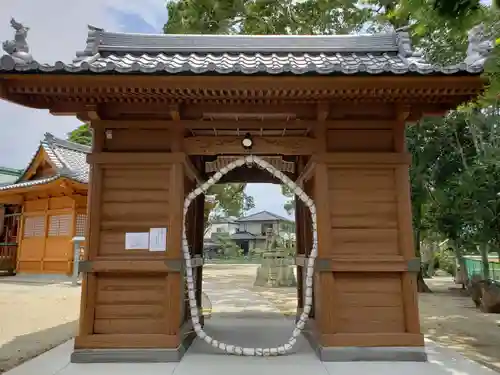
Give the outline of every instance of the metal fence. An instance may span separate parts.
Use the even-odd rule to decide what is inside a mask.
[[[478,259],[474,257],[470,256],[466,256],[464,257],[467,270],[468,278],[471,279],[472,275],[477,274],[483,275],[483,263],[482,259]],[[500,263],[498,260],[490,259],[488,263],[489,269],[490,279],[500,281]]]

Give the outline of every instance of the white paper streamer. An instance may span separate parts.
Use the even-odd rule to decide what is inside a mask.
[[[222,168],[217,172],[206,182],[189,193],[184,202],[182,247],[186,266],[186,275],[191,318],[194,330],[198,337],[214,347],[219,349],[229,354],[248,356],[274,356],[286,354],[293,348],[299,335],[304,328],[309,316],[312,306],[312,299],[314,262],[317,255],[317,231],[316,210],[315,205],[311,198],[296,184],[280,171],[264,160],[254,155],[249,155],[234,161]],[[308,207],[311,213],[313,240],[312,247],[307,264],[305,283],[305,298],[303,310],[289,339],[285,344],[272,348],[245,348],[229,344],[223,343],[213,338],[206,333],[201,326],[199,310],[196,302],[192,263],[186,233],[186,214],[191,203],[197,196],[206,192],[211,186],[215,184],[227,173],[236,168],[243,166],[245,164],[255,164],[259,167],[266,170],[289,187]]]

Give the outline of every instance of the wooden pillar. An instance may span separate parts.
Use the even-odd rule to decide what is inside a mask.
[[[304,205],[298,196],[294,196],[295,202],[295,210],[296,242],[295,246],[296,248],[296,257],[305,257],[306,250],[304,240],[304,230],[303,215]],[[304,266],[299,262],[296,267],[297,271],[297,318],[302,313],[304,305]],[[297,162],[296,171],[297,176],[300,176],[304,169],[304,162],[303,157],[299,157]]]
[[[86,240],[86,245],[83,257],[83,261],[91,261],[96,258],[99,244],[101,213],[102,181],[102,165],[98,164],[89,164],[89,183],[87,207]],[[84,273],[82,276],[82,289],[78,338],[84,340],[93,334],[97,283],[97,275],[94,273]],[[99,153],[103,151],[105,134],[103,128],[91,128],[92,132],[92,153]],[[77,341],[74,348],[79,347]]]
[[[348,361],[355,360],[426,361],[423,337],[420,333],[414,271],[419,263],[414,259],[411,226],[411,216],[408,173],[410,159],[404,148],[404,124],[389,120],[385,129],[330,129],[325,136],[327,145],[326,152],[314,155],[314,197],[317,209],[318,231],[318,258],[316,264],[315,287],[315,305],[316,309],[315,330],[319,354],[323,361]],[[352,151],[348,148],[352,141]]]
[[[185,166],[186,157],[182,152],[182,139],[164,129],[151,130],[146,128],[113,127],[113,123],[97,120],[91,123],[94,134],[93,150],[88,159],[91,174],[89,192],[87,232],[87,244],[84,261],[80,263],[83,276],[80,328],[72,358],[72,362],[164,362],[179,361],[193,336],[184,324],[183,309],[185,287],[182,250],[182,223],[186,173]],[[166,250],[152,249],[147,240],[151,228],[166,228]],[[147,243],[127,248],[125,238],[128,233],[142,233]],[[145,144],[154,144],[148,152],[136,152]],[[157,142],[158,138],[171,140],[163,143]]]
[[[47,197],[45,206],[44,211],[44,239],[42,251],[42,255],[40,261],[40,273],[45,273],[45,262],[47,247],[49,228],[50,224],[49,215],[48,211],[49,211],[50,196],[48,197]]]
[[[295,214],[296,236],[296,256],[304,256],[305,252],[302,233],[304,229],[302,221],[302,201],[295,196]],[[303,266],[299,264],[297,267],[297,316],[301,314],[304,306],[303,290],[304,286],[303,279]]]
[[[21,211],[19,219],[19,222],[17,230],[17,241],[16,258],[15,268],[17,273],[18,272],[20,268],[20,262],[22,250],[22,246],[24,237],[25,225],[25,202],[23,202],[21,206]]]
[[[204,219],[204,215],[205,195],[202,194],[197,197],[194,203],[195,205],[195,235],[194,252],[195,256],[199,257],[203,260],[203,252],[204,230],[205,226]],[[203,271],[203,267],[198,267],[195,269],[196,277],[196,298],[198,307],[200,312],[202,312],[202,293]],[[203,325],[204,321],[203,315],[199,318],[202,325]]]
[[[418,269],[420,269],[420,262],[415,262],[415,254],[411,202],[411,188],[409,172],[409,165],[402,164],[396,167],[395,174],[395,182],[397,207],[399,243],[400,251],[404,259],[408,262],[418,263]],[[417,277],[417,272],[404,272],[402,276],[402,290],[404,301],[404,310],[406,331],[410,333],[419,335],[421,334],[418,304]],[[405,130],[405,120],[410,112],[400,108],[398,115],[398,120],[394,124],[394,151],[401,155],[407,153]]]

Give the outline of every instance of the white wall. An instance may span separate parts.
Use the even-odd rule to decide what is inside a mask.
[[[205,239],[210,239],[213,233],[222,232],[226,233],[231,234],[235,233],[238,228],[238,224],[234,223],[215,223],[210,225],[210,226],[205,233],[204,236]]]
[[[241,223],[240,225],[240,229],[246,231],[255,235],[260,236],[262,235],[261,230],[262,232],[262,223],[260,222],[250,222],[246,223]],[[272,223],[273,225],[273,229],[274,233],[278,233],[279,227],[278,223]]]

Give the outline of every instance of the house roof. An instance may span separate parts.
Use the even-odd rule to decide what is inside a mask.
[[[3,186],[0,186],[0,191],[8,190],[18,188],[39,185],[51,182],[63,177],[82,183],[88,183],[89,175],[89,167],[86,161],[86,156],[90,151],[90,147],[74,143],[69,141],[56,138],[51,133],[46,133],[31,161],[28,166],[21,174],[16,183]],[[41,150],[45,151],[50,161],[54,166],[56,170],[56,174],[50,177],[33,180],[25,180],[26,173],[34,162],[36,157]]]
[[[17,180],[17,179],[22,172],[22,170],[12,169],[13,168],[0,167],[0,186],[10,185],[13,181]]]
[[[385,74],[477,74],[482,73],[485,57],[470,47],[471,54],[464,63],[447,66],[429,64],[412,50],[409,34],[403,29],[388,33],[368,35],[212,35],[140,34],[109,32],[89,25],[86,46],[71,63],[58,62],[51,64],[39,63],[29,55],[16,56],[16,51],[0,58],[0,73],[34,72],[53,73],[113,74],[120,73],[191,74],[308,74],[334,75],[350,74],[378,75]],[[477,48],[478,38],[473,40],[469,39]]]
[[[0,175],[6,175],[10,176],[19,177],[23,171],[24,170],[15,169],[11,168],[3,167],[0,166]]]
[[[268,221],[282,221],[291,222],[292,220],[286,218],[276,214],[266,211],[263,211],[253,214],[238,219],[237,222],[252,222],[257,221],[255,222]]]
[[[233,233],[230,238],[233,240],[251,240],[256,238],[257,237],[253,234],[249,232],[245,231],[240,231]]]
[[[227,217],[223,217],[214,219],[212,222],[214,224],[234,223],[238,222],[237,221],[237,218],[233,216],[229,216]]]

